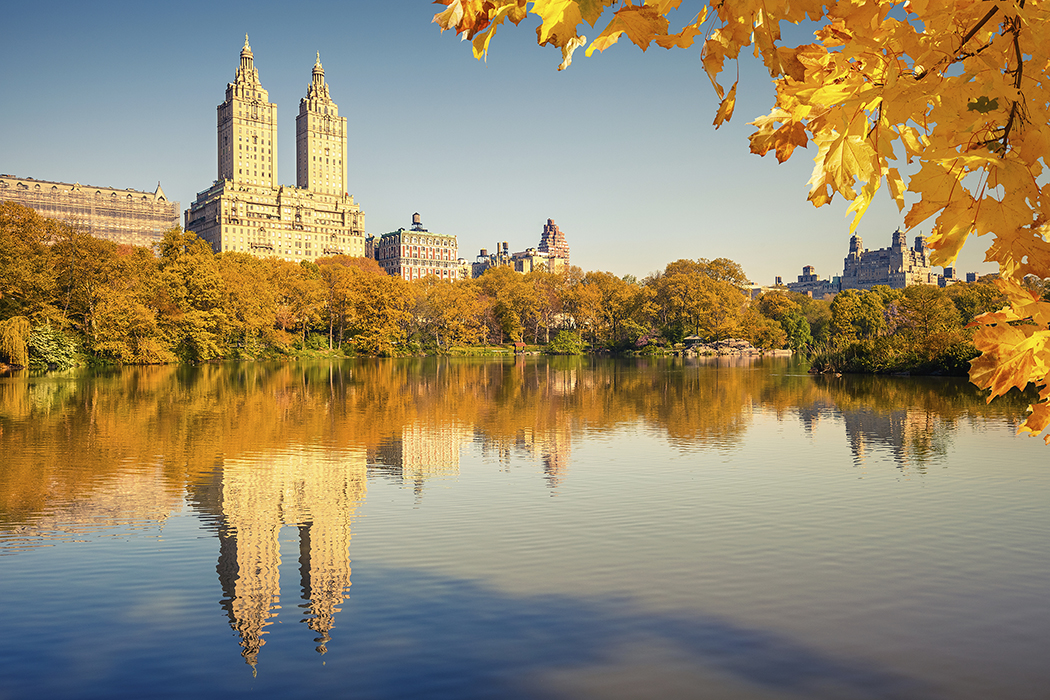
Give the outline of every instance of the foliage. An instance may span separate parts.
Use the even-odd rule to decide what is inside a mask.
[[[830,349],[814,358],[813,369],[819,372],[848,372],[964,375],[969,368],[969,362],[979,354],[972,340],[973,330],[962,327],[960,312],[952,299],[970,297],[969,291],[916,285],[902,291],[876,287],[870,291],[848,290],[837,295],[831,304],[832,311]]]
[[[546,353],[554,355],[582,355],[585,350],[585,343],[579,334],[575,332],[562,329],[546,347]]]
[[[26,367],[28,363],[28,356],[27,343],[31,330],[30,320],[23,316],[15,316],[0,322],[0,355],[6,358],[9,364],[19,367]]]
[[[935,226],[928,240],[935,265],[951,265],[968,236],[993,234],[985,259],[998,263],[1001,277],[998,286],[1010,308],[977,317],[976,345],[983,353],[971,370],[971,381],[991,391],[989,399],[1030,383],[1039,388],[1039,401],[1021,429],[1036,435],[1050,427],[1050,303],[1024,286],[1024,277],[1050,278],[1050,186],[1040,185],[1050,141],[1050,11],[1043,2],[973,0],[890,2],[791,0],[714,0],[675,32],[668,18],[681,4],[680,0],[649,0],[637,5],[629,0],[534,0],[437,0],[446,7],[433,20],[470,40],[476,57],[483,58],[499,25],[508,20],[517,25],[529,15],[538,16],[537,41],[561,48],[563,70],[587,39],[579,32],[585,23],[599,30],[585,52],[604,51],[624,35],[644,51],[653,43],[666,48],[688,48],[702,38],[701,60],[720,101],[713,123],[716,128],[733,116],[739,77],[727,91],[719,81],[727,62],[749,47],[763,62],[773,80],[776,94],[773,110],[752,122],[751,151],[762,156],[773,151],[780,163],[811,142],[817,149],[808,200],[820,207],[838,194],[850,202],[851,234],[884,181],[901,212],[912,195],[904,223],[910,228],[933,218]],[[783,24],[813,28],[812,42],[795,44],[780,33]]]
[[[27,347],[29,358],[29,368],[34,370],[53,369],[67,369],[76,365],[77,353],[77,344],[75,340],[66,334],[50,325],[45,325],[34,328],[28,338]]]

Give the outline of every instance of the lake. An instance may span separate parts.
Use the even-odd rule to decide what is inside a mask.
[[[810,376],[791,358],[616,359],[518,357],[499,359],[350,360],[332,363],[139,367],[0,379],[0,698],[352,697],[357,698],[1050,698],[1050,446],[1015,434],[1027,407],[1023,399],[987,402],[963,379]]]

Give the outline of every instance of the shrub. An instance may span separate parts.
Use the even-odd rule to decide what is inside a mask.
[[[546,347],[546,353],[554,355],[582,355],[585,350],[585,345],[581,337],[578,333],[572,331],[562,330],[555,337]]]

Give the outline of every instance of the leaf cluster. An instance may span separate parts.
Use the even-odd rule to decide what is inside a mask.
[[[720,102],[713,122],[716,128],[733,116],[739,76],[727,91],[720,81],[727,65],[749,49],[762,61],[775,85],[775,103],[769,113],[752,121],[751,152],[761,155],[773,152],[781,163],[812,142],[816,149],[808,199],[818,207],[839,196],[850,202],[851,234],[884,182],[910,228],[932,219],[932,262],[950,266],[969,236],[992,236],[985,259],[997,263],[1010,310],[976,319],[977,345],[983,353],[970,378],[997,397],[1012,387],[1034,385],[1041,399],[1022,429],[1035,435],[1050,427],[1050,300],[1031,297],[1023,282],[1026,277],[1050,278],[1050,188],[1044,174],[1050,147],[1050,6],[1043,0],[854,1],[846,0],[713,0],[676,30],[669,23],[682,0],[437,0],[446,7],[433,21],[472,40],[475,56],[484,57],[497,26],[507,18],[517,24],[531,14],[539,18],[538,41],[562,49],[561,70],[569,65],[574,50],[588,42],[580,32],[585,23],[599,31],[585,52],[603,51],[624,36],[644,51],[653,43],[666,48],[687,48],[701,40],[700,57]],[[808,43],[788,41],[781,27],[792,25],[813,30]]]

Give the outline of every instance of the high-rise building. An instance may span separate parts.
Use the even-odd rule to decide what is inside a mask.
[[[167,200],[159,182],[155,192],[149,192],[46,181],[0,174],[0,201],[11,201],[30,207],[42,216],[67,222],[78,227],[87,234],[121,244],[149,247],[160,241],[165,231],[179,225],[179,203]]]
[[[261,84],[247,36],[234,82],[227,85],[226,100],[217,107],[218,139],[218,178],[209,189],[200,192],[185,214],[185,226],[210,244],[215,252],[238,251],[262,257],[275,257],[294,261],[311,260],[330,255],[365,256],[364,214],[347,191],[347,119],[338,116],[338,107],[331,97],[318,53],[297,121],[297,186],[277,185],[277,109]]]
[[[277,107],[268,101],[268,93],[261,85],[251,49],[246,36],[234,82],[227,85],[225,101],[217,107],[218,139],[218,176],[220,181],[227,180],[240,184],[277,188]]]
[[[339,117],[337,104],[331,99],[318,52],[307,94],[300,102],[300,112],[296,119],[297,185],[301,188],[338,196],[346,185],[347,177],[347,121],[345,117]]]

